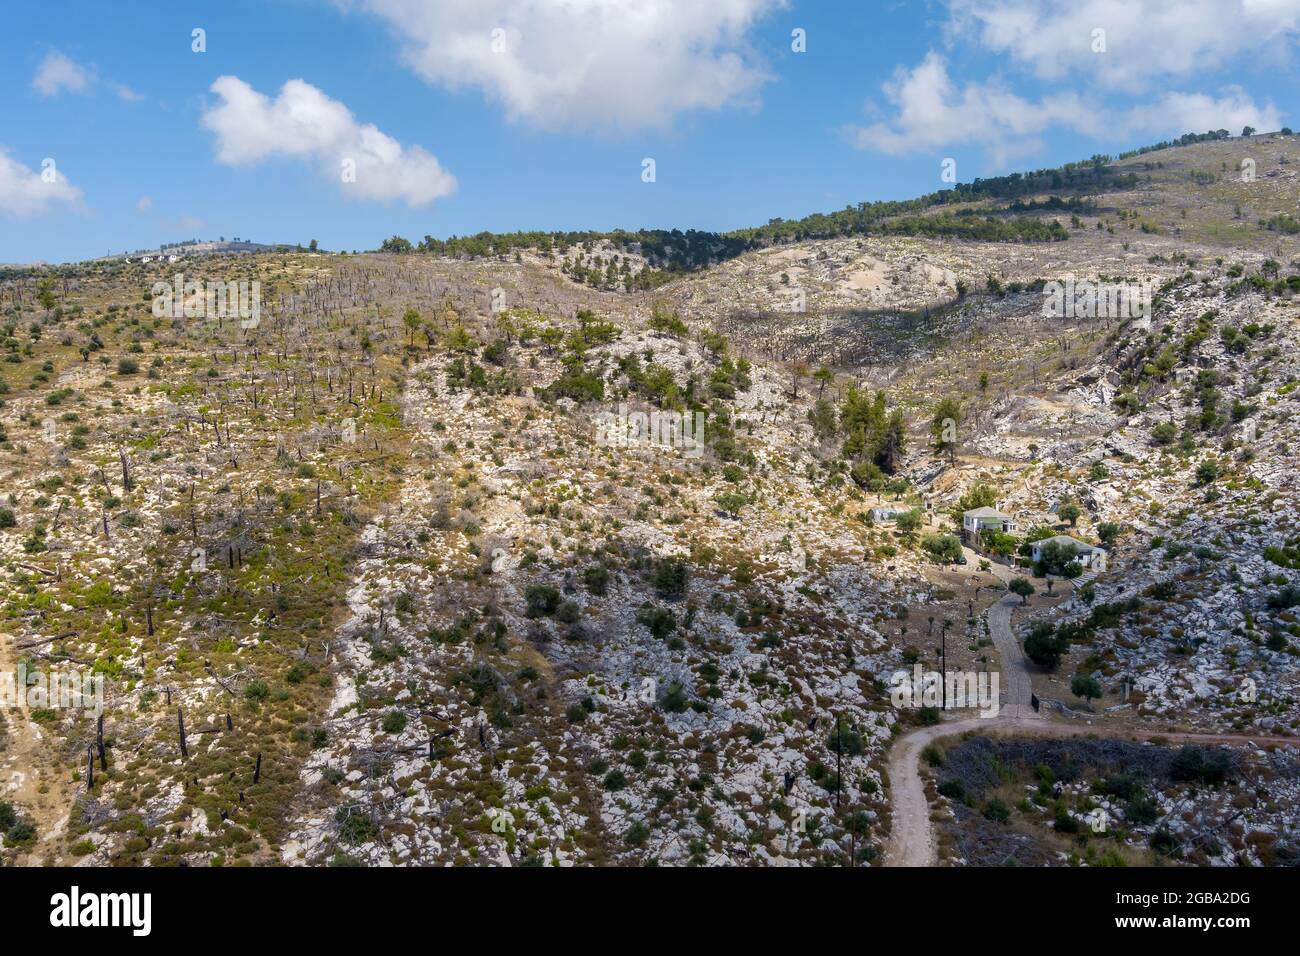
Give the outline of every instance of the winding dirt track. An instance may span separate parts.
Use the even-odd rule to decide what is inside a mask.
[[[31,720],[25,707],[12,707],[5,717],[8,734],[5,750],[0,760],[0,800],[13,801],[23,818],[35,825],[39,839],[32,846],[19,850],[15,861],[20,865],[34,865],[45,861],[66,865],[67,860],[54,849],[66,828],[74,796],[69,775],[51,762],[47,740],[40,725]],[[17,656],[10,635],[0,634],[0,671],[15,675],[17,667]]]
[[[1191,743],[1265,746],[1269,745],[1300,746],[1300,741],[1293,737],[1167,732],[1158,729],[1125,731],[1089,725],[1075,725],[1033,718],[999,716],[991,719],[973,718],[943,723],[907,734],[895,742],[888,765],[892,811],[892,831],[884,859],[884,866],[937,866],[937,854],[930,818],[930,807],[923,788],[919,764],[921,750],[929,743],[973,731],[982,734],[1046,737],[1092,737],[1108,739],[1143,740],[1159,737],[1177,744]]]
[[[885,866],[937,866],[937,851],[930,819],[930,806],[924,791],[919,765],[921,751],[930,743],[972,731],[983,734],[1047,737],[1092,737],[1108,739],[1147,740],[1157,736],[1174,743],[1300,746],[1300,738],[1259,735],[1188,733],[1157,729],[1110,729],[1093,724],[1081,725],[1050,721],[1034,711],[1029,700],[1032,689],[1027,663],[1010,625],[1012,609],[1020,602],[1014,595],[1006,595],[988,609],[990,632],[1002,662],[1002,703],[999,716],[992,718],[968,718],[917,729],[895,740],[888,762],[893,825],[883,861]],[[1005,581],[1010,579],[1010,572],[994,564],[994,573]],[[974,553],[967,551],[968,561]]]

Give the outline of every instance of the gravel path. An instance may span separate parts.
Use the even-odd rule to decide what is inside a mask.
[[[991,637],[997,649],[1001,665],[1000,673],[1001,703],[999,716],[1032,719],[1041,719],[1031,706],[1032,684],[1028,663],[1011,626],[1012,611],[1023,602],[1017,595],[1007,593],[992,605],[987,612]],[[1017,575],[1014,570],[994,562],[989,569],[1004,585]],[[977,565],[980,555],[966,547],[964,551],[970,564]]]
[[[1109,730],[1095,726],[1058,723],[1038,718],[1027,719],[1000,716],[992,719],[971,718],[919,729],[899,739],[891,752],[889,767],[893,828],[884,858],[885,866],[932,866],[938,863],[929,806],[921,781],[919,764],[920,752],[929,743],[974,731],[985,734],[1063,738],[1077,736],[1142,741],[1156,736],[1175,744],[1246,745],[1262,746],[1277,745],[1300,748],[1300,739],[1290,737],[1164,732],[1157,730]]]
[[[1031,685],[1027,662],[1010,626],[1012,611],[1021,599],[1008,593],[988,609],[991,634],[1002,661],[1002,708],[997,718],[968,718],[917,729],[897,739],[891,751],[888,764],[893,829],[884,856],[884,866],[932,866],[938,863],[930,812],[920,773],[920,754],[927,744],[973,731],[983,734],[1017,735],[1041,737],[1091,736],[1112,739],[1146,740],[1157,736],[1178,744],[1280,745],[1300,748],[1300,739],[1289,737],[1167,732],[1153,728],[1149,730],[1105,729],[1094,724],[1082,725],[1052,722],[1034,712],[1030,703]],[[1010,570],[994,564],[994,573],[1005,582],[1013,575]],[[973,552],[966,551],[969,562],[979,559]]]

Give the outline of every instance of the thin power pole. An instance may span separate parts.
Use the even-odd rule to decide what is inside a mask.
[[[841,716],[837,713],[836,718],[837,781],[836,798],[836,803],[837,809],[841,804],[842,778],[842,755],[843,747],[842,743]]]
[[[945,619],[941,631],[941,660],[943,709],[946,711],[947,707],[946,682],[946,632],[950,623]]]

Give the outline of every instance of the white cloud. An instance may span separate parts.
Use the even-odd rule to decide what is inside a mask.
[[[548,130],[569,129],[625,132],[645,128],[668,128],[677,115],[693,110],[715,110],[728,105],[756,106],[758,90],[769,78],[748,47],[747,34],[762,17],[787,5],[786,0],[352,0],[351,6],[359,6],[387,22],[403,44],[403,60],[424,80],[450,88],[477,87],[502,104],[510,118]]]
[[[1035,137],[1053,125],[1065,125],[1096,131],[1092,111],[1075,93],[1059,94],[1034,102],[1018,96],[996,82],[983,83],[971,82],[960,88],[951,79],[944,58],[933,51],[913,70],[900,69],[884,88],[885,97],[897,110],[895,120],[847,129],[851,140],[858,148],[899,155],[942,146],[973,143],[993,147],[999,161],[1037,146]]]
[[[946,146],[974,144],[988,148],[999,166],[1011,157],[1033,151],[1040,145],[1037,137],[1052,128],[1069,130],[1098,140],[1116,141],[1138,133],[1158,137],[1225,128],[1236,135],[1246,124],[1265,131],[1279,129],[1282,117],[1271,103],[1258,107],[1242,89],[1231,86],[1219,97],[1198,93],[1169,92],[1149,103],[1122,109],[1110,108],[1095,97],[1075,92],[1049,93],[1033,101],[1013,93],[997,80],[972,81],[960,86],[950,77],[945,58],[933,51],[912,70],[900,69],[883,90],[885,98],[896,110],[893,120],[847,128],[849,139],[856,147],[897,156]]]
[[[70,184],[56,166],[42,167],[42,172],[35,171],[10,156],[5,148],[0,147],[0,212],[17,216],[30,216],[45,212],[50,205],[58,203],[79,204],[82,194],[80,190]]]
[[[78,94],[87,92],[91,82],[91,77],[87,70],[66,56],[56,51],[50,51],[42,60],[32,81],[33,88],[44,97],[53,97],[65,91]]]
[[[152,209],[153,205],[153,201],[151,197],[147,195],[142,195],[137,202],[137,209],[141,212],[146,212]]]
[[[1041,79],[1059,80],[1076,73],[1105,88],[1135,92],[1172,79],[1193,78],[1246,58],[1285,63],[1300,38],[1300,0],[947,0],[951,15],[947,33],[951,40],[973,38],[983,47],[1032,69]],[[1094,52],[1094,30],[1105,30],[1105,53]]]
[[[137,102],[145,98],[125,84],[102,79],[94,66],[83,66],[58,51],[50,51],[42,61],[30,85],[43,97],[52,98],[64,92],[88,96],[97,87],[106,87],[115,95],[126,102]]]
[[[1283,124],[1281,115],[1271,102],[1259,107],[1240,87],[1230,87],[1218,98],[1206,94],[1173,92],[1167,93],[1152,103],[1134,107],[1124,115],[1127,130],[1151,132],[1161,135],[1180,135],[1186,132],[1201,132],[1222,128],[1237,136],[1246,125],[1265,132],[1279,130]]]
[[[371,124],[359,124],[345,105],[300,79],[287,81],[273,100],[235,76],[220,76],[210,88],[222,101],[204,112],[201,124],[217,135],[217,160],[232,166],[252,165],[277,156],[311,160],[323,175],[340,184],[345,195],[370,200],[401,200],[412,206],[424,205],[454,192],[456,179],[440,165],[437,159],[419,146],[406,147]],[[355,171],[354,182],[344,177],[348,166]]]

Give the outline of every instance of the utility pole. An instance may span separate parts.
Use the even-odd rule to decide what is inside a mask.
[[[838,809],[841,804],[842,774],[842,744],[841,717],[837,712],[836,719],[836,739],[837,761],[837,774],[836,805]]]
[[[941,659],[942,693],[943,709],[947,711],[946,678],[946,633],[949,626],[949,620],[945,618],[942,625],[941,632]]]

